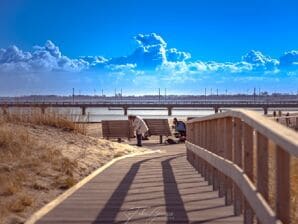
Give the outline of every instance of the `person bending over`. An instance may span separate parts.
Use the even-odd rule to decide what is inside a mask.
[[[146,133],[149,130],[145,122],[140,116],[130,115],[129,114],[128,118],[132,123],[132,128],[133,126],[135,133],[136,131],[137,142],[137,146],[141,147],[142,145],[142,135]]]

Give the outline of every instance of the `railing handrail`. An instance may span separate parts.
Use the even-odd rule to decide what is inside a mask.
[[[238,109],[213,115],[192,119],[187,122],[187,140],[186,144],[187,152],[187,158],[190,162],[206,179],[212,185],[214,190],[219,190],[219,196],[225,196],[225,201],[226,205],[234,204],[234,211],[236,215],[240,215],[243,209],[245,223],[251,223],[255,213],[259,221],[264,224],[281,223],[289,223],[296,218],[291,206],[295,201],[295,195],[291,197],[293,176],[291,169],[297,165],[292,165],[291,161],[298,161],[298,133],[282,125],[277,122],[254,111]],[[274,151],[275,156],[271,156]]]
[[[258,193],[255,185],[240,167],[232,161],[226,159],[217,155],[206,150],[200,150],[199,154],[202,158],[215,168],[221,171],[225,175],[233,180],[239,187],[243,194],[247,199],[247,201],[251,203],[253,208],[261,221],[265,224],[282,224],[276,217],[274,212],[264,199],[260,193]],[[189,142],[186,142],[187,147],[191,150],[196,150],[197,146]]]
[[[241,119],[257,131],[265,136],[270,139],[274,139],[274,142],[280,146],[290,154],[294,156],[298,156],[298,134],[294,131],[256,112],[243,109],[237,109],[231,110],[225,112],[192,119],[186,122],[189,123],[193,123],[202,121],[206,121],[216,119],[230,117],[235,117]]]

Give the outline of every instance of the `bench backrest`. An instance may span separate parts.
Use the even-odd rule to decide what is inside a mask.
[[[102,134],[104,138],[126,138],[130,139],[132,137],[133,133],[132,129],[128,120],[103,120],[102,123]]]
[[[287,126],[288,127],[295,129],[297,132],[298,128],[298,116],[296,115],[294,116],[289,116],[275,117],[275,120],[282,124]]]
[[[172,135],[171,132],[169,125],[168,119],[144,119],[149,129],[149,135],[167,136],[171,136]]]

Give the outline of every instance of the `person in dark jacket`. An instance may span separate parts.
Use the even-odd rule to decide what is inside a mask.
[[[176,118],[174,118],[173,122],[175,130],[176,133],[178,133],[174,136],[178,137],[180,142],[184,142],[186,139],[186,124],[182,121],[180,121]]]

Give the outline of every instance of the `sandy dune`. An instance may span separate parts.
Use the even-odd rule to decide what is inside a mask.
[[[129,153],[146,150],[126,144],[122,144],[63,130],[57,128],[39,125],[7,123],[5,122],[0,124],[0,223],[21,223],[33,213],[84,177],[113,158],[118,157]],[[99,131],[94,126],[92,131],[88,132],[95,136],[94,132]]]

